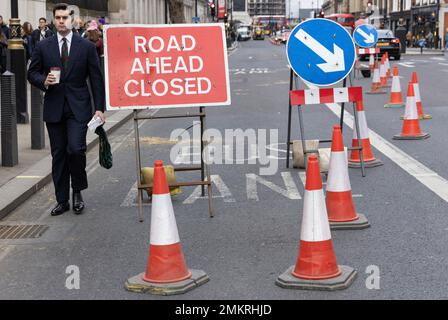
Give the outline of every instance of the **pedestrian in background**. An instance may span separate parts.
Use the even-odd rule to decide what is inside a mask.
[[[3,22],[3,18],[0,14],[0,27],[2,30],[6,38],[9,39],[10,37],[10,30],[7,25]]]
[[[6,71],[7,61],[7,54],[8,40],[5,35],[2,28],[0,28],[0,74],[2,74]]]
[[[35,48],[39,42],[53,35],[54,34],[47,25],[47,22],[46,18],[42,17],[39,20],[39,27],[32,32],[32,47]]]
[[[445,50],[448,49],[448,27],[446,30],[444,41],[444,48]]]
[[[26,54],[26,60],[27,62],[31,58],[33,50],[33,46],[32,35],[33,29],[31,23],[27,22],[24,22],[22,26],[22,37],[25,50]]]
[[[411,47],[413,38],[412,32],[409,30],[406,35],[406,41],[407,43],[406,42],[407,47]]]
[[[52,159],[52,173],[57,203],[50,213],[53,217],[62,214],[70,209],[70,180],[72,192],[72,203],[75,214],[81,214],[85,206],[81,191],[88,188],[86,169],[86,147],[87,123],[91,120],[93,113],[87,82],[89,77],[92,91],[96,116],[105,122],[104,110],[105,106],[104,83],[95,46],[96,45],[72,32],[73,14],[66,3],[61,3],[54,6],[53,11],[54,21],[56,22],[57,34],[40,42],[34,50],[32,59],[28,72],[28,79],[30,83],[45,92],[43,116],[49,134]]]

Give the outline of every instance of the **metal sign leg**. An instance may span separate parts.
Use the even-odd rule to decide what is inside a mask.
[[[290,96],[289,97],[288,117],[288,123],[287,140],[287,144],[286,142],[287,147],[286,162],[286,167],[289,168],[290,154],[291,134],[291,124],[292,108]],[[293,89],[293,80],[294,74],[292,68],[290,71],[290,78],[289,91],[291,92]]]
[[[134,110],[134,124],[135,140],[136,162],[136,168],[137,186],[139,186],[141,182],[141,161],[140,154],[139,133],[137,111],[138,110]],[[142,222],[144,221],[143,210],[142,202],[143,198],[143,191],[141,188],[137,187],[138,191],[137,197],[138,203],[138,207],[139,221]]]

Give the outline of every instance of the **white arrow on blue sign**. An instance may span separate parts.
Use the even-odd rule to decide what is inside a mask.
[[[334,84],[345,78],[351,71],[354,65],[356,56],[355,46],[352,38],[348,31],[336,22],[328,19],[317,18],[304,21],[295,27],[291,33],[287,45],[287,56],[290,66],[301,79],[317,86],[326,86]]]
[[[353,35],[355,43],[360,47],[365,48],[374,47],[378,40],[378,33],[374,26],[368,24],[364,24],[359,26],[354,30]]]

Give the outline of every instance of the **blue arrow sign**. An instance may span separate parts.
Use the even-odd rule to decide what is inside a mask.
[[[355,43],[360,47],[365,48],[374,47],[378,40],[378,33],[374,26],[368,24],[364,24],[355,28],[353,35]]]
[[[347,30],[337,23],[328,19],[317,18],[304,21],[295,27],[291,33],[287,45],[287,56],[290,66],[301,79],[317,86],[327,86],[338,82],[346,77],[350,72],[354,66],[356,55],[354,42]]]

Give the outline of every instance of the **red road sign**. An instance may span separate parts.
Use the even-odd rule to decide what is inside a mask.
[[[106,25],[104,38],[105,44],[105,60],[106,100],[107,110],[205,106],[230,105],[230,92],[227,53],[223,24],[207,24],[151,25]]]

